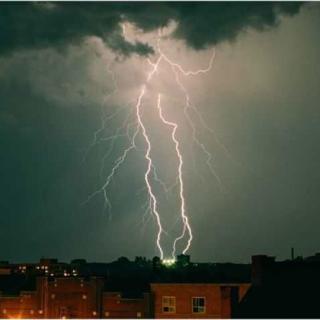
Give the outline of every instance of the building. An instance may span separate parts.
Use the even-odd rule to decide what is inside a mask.
[[[154,314],[155,318],[230,318],[232,313],[232,308],[240,302],[250,286],[249,283],[238,284],[198,283],[151,283],[151,290],[154,302]]]
[[[103,297],[103,313],[100,317],[107,318],[150,318],[152,314],[151,306],[150,293],[144,293],[142,297],[127,297],[123,296],[120,292],[104,292]]]
[[[100,298],[102,294],[103,284],[104,284],[103,279],[94,277],[87,279],[72,277],[67,277],[53,278],[43,277],[39,279],[37,290],[38,298],[44,311],[43,313],[45,318],[93,318],[100,317],[102,307]]]
[[[252,257],[252,285],[245,296],[237,307],[233,310],[233,316],[237,318],[320,318],[319,298],[320,278],[320,265],[319,255],[303,259],[300,257],[294,259],[293,255],[291,260],[277,262],[274,257],[260,255]]]
[[[165,266],[158,257],[151,261],[139,256],[134,262],[124,257],[110,263],[88,263],[82,259],[77,259],[69,263],[60,262],[56,259],[41,259],[39,263],[31,263],[10,264],[4,261],[1,266],[4,270],[0,277],[0,318],[134,318],[225,318],[230,317],[234,308],[239,302],[249,286],[250,269],[250,265],[192,263],[189,256],[180,255],[175,263]]]
[[[233,307],[240,301],[250,285],[246,284],[172,283],[152,283],[150,292],[143,293],[139,296],[127,296],[120,292],[105,291],[104,286],[104,279],[97,277],[84,278],[78,277],[48,277],[42,276],[36,278],[35,287],[31,290],[18,290],[19,285],[23,288],[22,278],[15,285],[18,291],[0,295],[0,318],[148,318],[152,317],[161,318],[230,318]]]
[[[124,297],[118,292],[104,292],[104,279],[96,277],[87,278],[75,277],[37,277],[35,289],[27,291],[23,290],[0,295],[0,318],[149,318],[151,314],[150,305],[150,294],[146,293],[141,297]],[[11,287],[15,286],[18,288],[23,286],[22,279],[14,284],[7,284]]]
[[[34,318],[43,317],[43,311],[40,304],[38,302],[38,297],[36,287],[35,279],[28,279],[25,275],[19,274],[12,274],[8,276],[0,275],[0,318]]]
[[[258,318],[320,318],[320,310],[318,300],[318,288],[320,288],[320,254],[304,259],[300,257],[278,262],[275,258],[263,255],[253,256],[251,264],[209,263],[192,263],[188,256],[180,256],[177,263],[165,265],[157,258],[151,261],[139,257],[135,262],[122,258],[110,263],[91,263],[78,259],[69,264],[52,259],[41,260],[38,264],[11,264],[5,261],[0,264],[3,270],[0,274],[0,318],[154,318]]]

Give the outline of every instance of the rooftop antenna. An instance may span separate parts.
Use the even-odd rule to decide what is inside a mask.
[[[291,251],[291,260],[294,260],[295,258],[294,252],[294,248],[292,246]]]

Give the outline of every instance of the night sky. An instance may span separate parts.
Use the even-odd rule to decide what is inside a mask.
[[[194,236],[189,253],[194,261],[248,262],[253,254],[269,254],[281,259],[290,257],[290,247],[295,247],[297,254],[307,256],[319,251],[320,197],[320,151],[319,144],[320,130],[319,91],[320,77],[320,5],[316,3],[240,3],[160,3],[0,3],[0,260],[35,261],[43,256],[68,261],[75,258],[84,258],[90,261],[109,261],[123,255],[129,257],[159,255],[155,245],[156,223],[144,207],[148,198],[144,183],[146,143],[140,133],[137,139],[137,150],[133,150],[112,180],[108,193],[113,210],[107,210],[101,193],[86,202],[89,196],[102,186],[112,167],[128,144],[127,127],[120,128],[127,118],[134,120],[134,107],[151,66],[147,60],[155,62],[158,56],[156,45],[158,30],[162,30],[161,48],[173,60],[188,70],[206,69],[214,48],[215,56],[210,72],[195,76],[181,78],[194,104],[211,131],[193,114],[198,137],[212,155],[212,165],[217,176],[211,175],[206,156],[192,138],[192,131],[183,111],[184,96],[175,81],[172,71],[164,62],[150,85],[143,103],[143,115],[152,144],[151,155],[162,179],[170,186],[176,181],[177,161],[168,129],[160,124],[156,111],[156,93],[161,92],[165,114],[179,124],[177,132],[184,161],[183,174],[187,212]],[[166,233],[163,238],[163,246],[167,256],[171,251],[169,242],[180,233],[178,187],[173,187],[167,194],[153,181]],[[98,135],[97,143],[93,145],[94,133],[101,125],[101,117],[114,115]],[[116,133],[120,135],[114,142],[105,138]],[[133,133],[133,123],[129,121],[129,135]]]

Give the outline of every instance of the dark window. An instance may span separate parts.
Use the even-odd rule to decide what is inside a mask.
[[[205,302],[205,297],[193,297],[192,300],[192,312],[195,313],[205,313],[205,307],[206,309]]]

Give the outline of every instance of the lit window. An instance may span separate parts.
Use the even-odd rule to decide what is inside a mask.
[[[6,314],[8,312],[6,311],[8,310],[4,309],[2,310],[3,314]]]
[[[30,310],[30,314],[34,314],[34,310]]]
[[[94,311],[92,312],[93,316],[96,316],[98,314],[96,313],[98,312]]]
[[[105,312],[105,316],[108,317],[110,316],[110,313],[109,312]]]
[[[176,298],[173,296],[163,296],[162,299],[162,311],[165,313],[175,313],[176,311]]]
[[[87,298],[87,297],[84,293],[82,296],[83,301],[84,300],[88,299]]]
[[[51,294],[51,299],[55,299],[55,294]]]
[[[205,297],[193,297],[192,300],[192,312],[195,313],[205,313]]]
[[[141,312],[137,312],[137,318],[141,318],[142,315]]]
[[[39,314],[43,314],[43,310],[39,310],[38,312]]]

